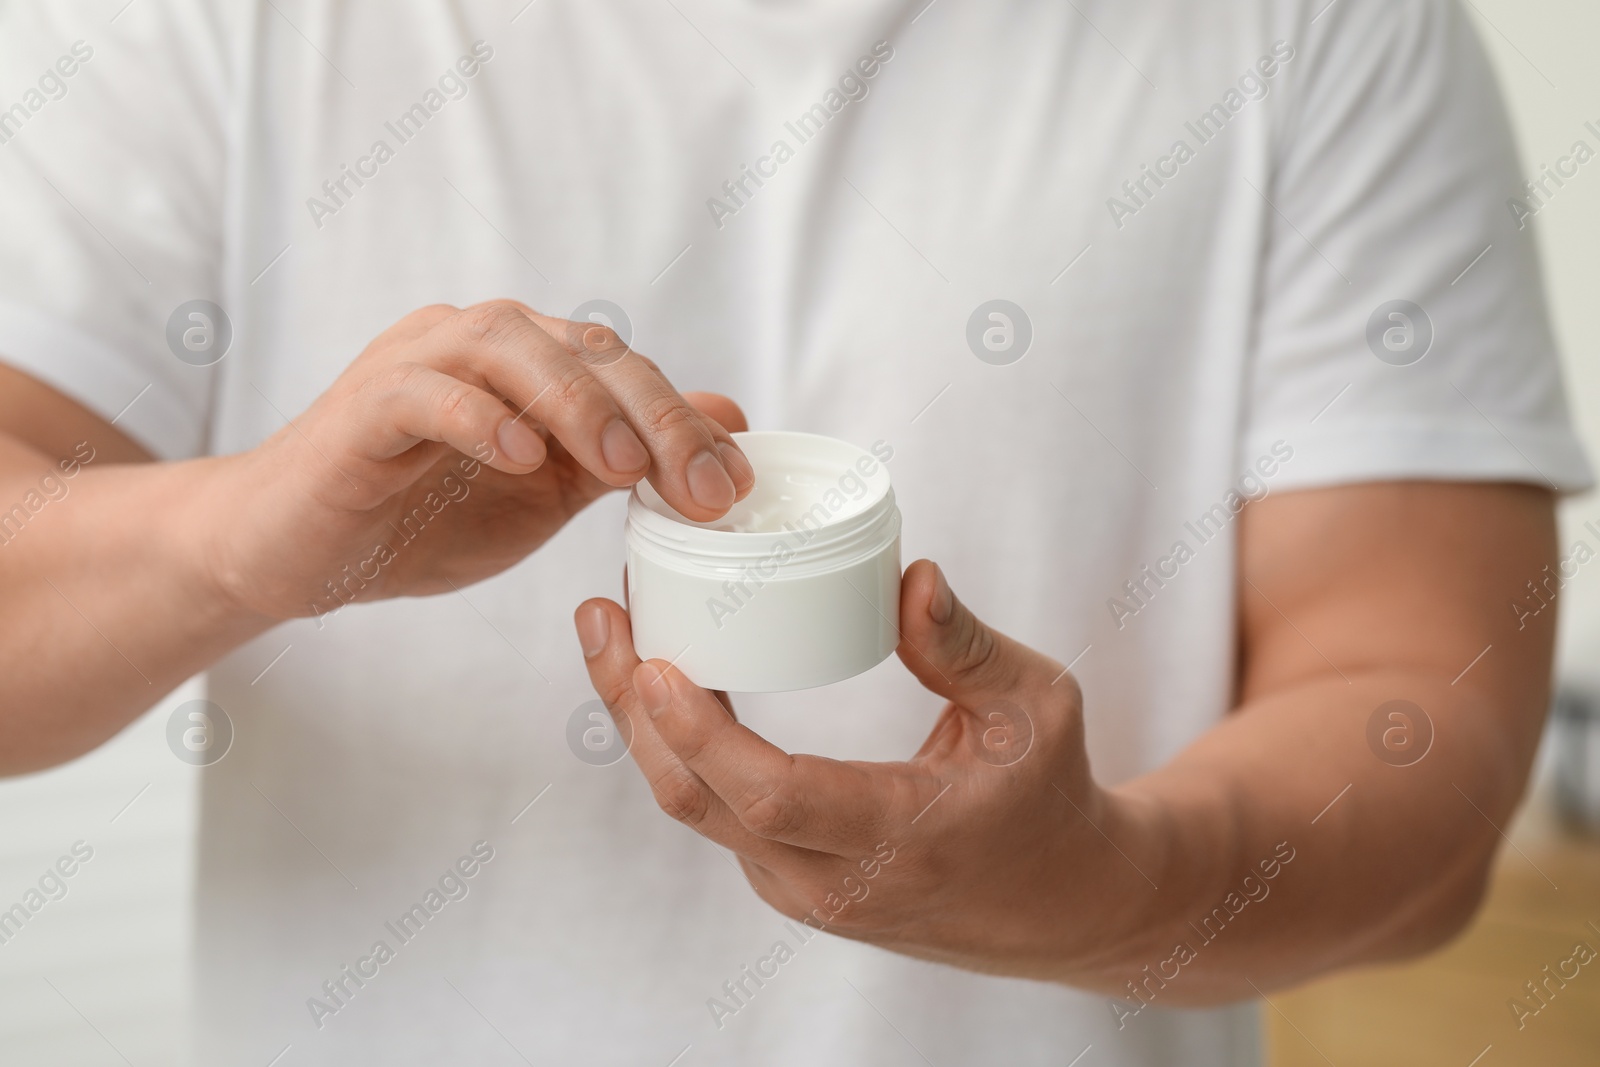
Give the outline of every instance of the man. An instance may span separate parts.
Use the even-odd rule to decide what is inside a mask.
[[[234,733],[227,756],[203,769],[197,937],[201,1062],[351,1062],[1238,1064],[1256,1060],[1255,996],[1341,966],[1426,951],[1467,922],[1527,773],[1548,695],[1553,620],[1509,607],[1554,556],[1553,495],[1590,481],[1566,417],[1531,244],[1504,203],[1522,192],[1496,91],[1464,16],[1449,0],[1094,4],[853,4],[217,5],[147,2],[89,17],[38,6],[5,14],[7,84],[39,82],[0,150],[0,319],[6,501],[21,500],[84,441],[68,494],[24,510],[1,551],[7,769],[23,772],[85,752],[196,670]],[[908,552],[898,661],[822,691],[724,700],[633,651],[617,584],[622,488],[646,477],[690,519],[717,517],[752,481],[731,436],[746,423],[886,444]],[[642,775],[585,747],[598,690]]]

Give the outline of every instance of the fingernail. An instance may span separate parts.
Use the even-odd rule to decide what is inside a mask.
[[[500,425],[496,435],[500,445],[501,452],[518,465],[532,465],[541,462],[547,453],[542,440],[536,432],[516,419],[508,419]]]
[[[953,594],[941,568],[935,565],[935,588],[929,604],[929,615],[936,624],[943,625],[949,621],[953,612]]]
[[[671,690],[663,672],[650,663],[645,663],[635,670],[634,681],[636,690],[647,713],[653,718],[659,717],[671,704]]]
[[[753,468],[741,451],[732,445],[724,442],[718,442],[718,449],[723,459],[724,466],[731,478],[737,490],[741,492],[754,484],[755,478]]]
[[[730,477],[717,455],[710,452],[702,452],[690,461],[687,470],[687,479],[691,498],[701,507],[721,512],[731,506],[736,496],[736,490]]]
[[[576,621],[576,625],[583,653],[586,659],[591,659],[604,650],[608,637],[608,623],[603,610],[597,605],[588,605],[580,608]]]
[[[602,454],[608,468],[619,473],[630,474],[641,470],[649,464],[649,454],[642,443],[629,425],[620,419],[614,419],[602,434],[601,444]]]

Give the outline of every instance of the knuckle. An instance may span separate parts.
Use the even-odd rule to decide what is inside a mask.
[[[968,681],[987,676],[994,668],[998,645],[994,632],[966,612],[961,631],[955,639],[953,657],[949,666],[959,680]]]
[[[469,308],[459,313],[458,318],[463,334],[469,339],[477,342],[494,343],[519,335],[529,327],[529,321],[522,311],[508,302],[495,301]]]
[[[402,321],[426,326],[430,326],[458,314],[461,310],[453,305],[443,303],[427,305],[417,309],[406,315]]]
[[[507,297],[485,302],[494,305],[502,305],[513,309],[526,316],[536,314],[534,309],[522,301]]]
[[[781,880],[770,876],[753,876],[747,869],[745,877],[759,898],[786,918],[804,923],[817,931],[823,930],[826,924],[819,916],[828,914],[811,903],[806,890],[797,889]]]
[[[785,891],[781,885],[766,877],[753,875],[747,867],[745,873],[747,881],[759,899],[786,917],[792,919],[801,919],[808,914],[804,903]]]
[[[476,393],[472,388],[464,383],[458,382],[442,386],[436,401],[437,410],[441,419],[448,424],[463,424],[473,421]]]
[[[709,790],[694,777],[682,771],[673,771],[665,775],[655,783],[654,792],[658,805],[664,813],[689,826],[696,827],[704,823],[710,810]]]
[[[426,370],[422,365],[409,361],[400,361],[361,381],[359,388],[368,398],[382,402],[390,401],[411,391]]]
[[[585,329],[598,324],[579,320],[547,317],[537,325],[571,354],[578,355],[583,351],[582,337]]]
[[[799,827],[804,819],[804,803],[796,789],[786,781],[762,785],[742,810],[741,821],[748,829],[762,837],[778,838],[788,835]]]
[[[631,679],[626,671],[609,670],[605,666],[607,657],[600,657],[596,662],[599,666],[590,673],[591,683],[612,717],[631,717],[628,705],[634,693]]]
[[[570,410],[577,410],[599,399],[598,394],[605,393],[597,379],[583,364],[564,359],[554,378],[549,384],[545,399],[550,405]]]
[[[368,347],[368,352],[388,348],[406,343],[426,333],[439,323],[459,314],[460,309],[448,304],[431,304],[411,310],[383,332]]]
[[[682,761],[692,767],[709,754],[711,748],[712,740],[710,732],[704,729],[691,728],[674,738],[673,749]]]
[[[694,425],[697,421],[695,414],[689,406],[675,395],[662,394],[645,402],[639,415],[642,428],[649,432],[663,435],[672,433],[685,425]]]
[[[1083,697],[1081,686],[1075,675],[1069,671],[1065,671],[1052,686],[1059,691],[1059,699],[1072,709],[1082,709]]]

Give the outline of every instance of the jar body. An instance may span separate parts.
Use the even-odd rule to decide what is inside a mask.
[[[872,668],[893,652],[898,643],[896,618],[900,583],[899,537],[871,556],[827,574],[786,577],[780,568],[766,580],[754,571],[742,580],[731,576],[723,581],[673,570],[630,551],[628,558],[628,595],[634,642],[640,659],[666,659],[702,688],[735,692],[773,692],[806,689],[846,679]]]
[[[756,490],[720,524],[697,524],[681,519],[646,485],[630,499],[627,535],[627,596],[635,648],[640,658],[670,661],[699,687],[736,692],[787,692],[829,684],[861,673],[885,659],[897,647],[900,582],[900,518],[881,458],[846,443],[815,435],[771,432],[735,434],[756,472]]]

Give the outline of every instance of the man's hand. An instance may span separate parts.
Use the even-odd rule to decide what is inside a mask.
[[[77,456],[71,484],[55,480],[61,501],[11,522],[0,558],[0,670],[0,774],[34,770],[73,757],[100,743],[169,689],[284,618],[327,613],[350,601],[446,592],[497,573],[524,558],[596,497],[646,478],[682,513],[696,519],[716,518],[753,485],[753,473],[728,434],[745,426],[733,401],[709,394],[679,395],[650,361],[628,349],[607,327],[547,318],[511,301],[467,308],[431,307],[412,313],[379,336],[307,410],[257,448],[235,455],[161,464],[99,416],[28,375],[0,366],[0,501],[28,500],[67,456]]]
[[[1501,830],[1522,792],[1547,701],[1555,612],[1525,605],[1528,583],[1556,559],[1551,494],[1525,485],[1381,483],[1274,494],[1240,514],[1237,706],[1164,765],[1108,789],[1095,785],[1086,762],[1078,686],[1056,663],[985,627],[953,597],[933,564],[913,563],[903,581],[900,658],[925,686],[948,701],[924,747],[907,763],[841,762],[781,752],[733,720],[730,708],[665,664],[636,660],[624,611],[607,600],[586,601],[575,618],[595,689],[633,728],[632,752],[666,811],[739,855],[755,891],[784,913],[893,950],[977,970],[1056,980],[1114,996],[1119,1027],[1150,1006],[1200,1005],[1248,997],[1342,966],[1406,956],[1437,946],[1461,928],[1476,909]],[[1425,744],[1397,755],[1384,742],[1395,706]]]
[[[1147,900],[1143,878],[1110,842],[1130,839],[1132,817],[1091,781],[1085,753],[1079,687],[1059,663],[987,627],[955,598],[937,566],[922,560],[909,566],[902,585],[900,658],[925,687],[948,701],[919,753],[903,763],[865,763],[786,754],[738,723],[717,695],[695,686],[671,665],[637,660],[625,611],[611,600],[589,600],[578,609],[576,623],[593,684],[613,712],[630,720],[633,755],[664,811],[738,854],[755,891],[780,912],[895,951],[979,970],[1054,979],[1124,949],[1107,943],[1106,933],[1133,924],[1061,921],[1096,900]]]
[[[692,520],[715,519],[753,485],[753,472],[728,432],[745,428],[739,409],[723,397],[699,395],[694,404],[681,397],[653,363],[624,346],[615,332],[603,326],[548,318],[512,301],[496,301],[461,310],[443,305],[413,312],[380,335],[306,412],[251,452],[214,461],[193,523],[206,534],[200,551],[227,599],[271,619],[322,613],[346,601],[445,592],[492,575],[518,562],[597,497],[647,477],[669,503]]]

